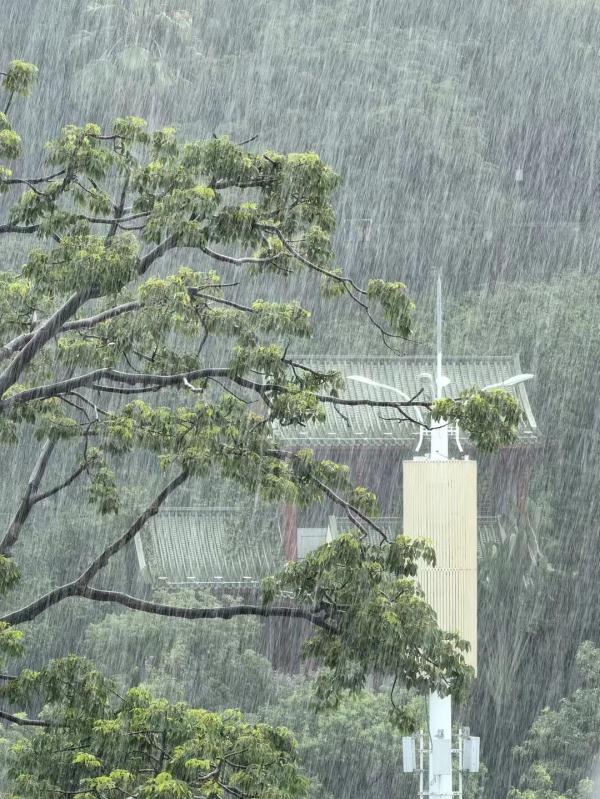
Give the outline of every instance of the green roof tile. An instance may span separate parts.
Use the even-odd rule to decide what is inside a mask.
[[[141,536],[136,537],[136,548],[139,565],[151,580],[173,584],[199,585],[204,583],[256,581],[281,569],[285,563],[278,520],[274,518],[265,520],[264,514],[252,519],[246,510],[235,508],[175,508],[163,508],[148,524]]]

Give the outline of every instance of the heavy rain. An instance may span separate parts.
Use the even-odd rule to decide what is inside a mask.
[[[600,797],[600,402],[600,0],[0,0],[0,796],[4,799],[392,799],[580,799]]]

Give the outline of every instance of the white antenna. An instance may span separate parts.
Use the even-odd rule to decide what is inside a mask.
[[[360,375],[348,375],[346,379],[381,389],[394,392],[401,396],[406,401],[410,401],[410,398],[408,394],[397,387],[382,383]],[[423,423],[423,418],[421,408],[417,407],[411,409],[415,414],[419,423]]]
[[[510,377],[503,381],[485,386],[481,389],[485,391],[496,388],[503,388],[515,386],[534,378],[534,374],[528,373],[520,374]]]
[[[443,310],[442,301],[442,284],[441,273],[438,273],[437,282],[436,317],[436,336],[437,366],[434,393],[436,399],[442,398],[444,387],[448,385],[450,381],[443,374],[442,337]],[[448,423],[441,419],[431,428],[431,449],[430,456],[432,460],[448,460]]]

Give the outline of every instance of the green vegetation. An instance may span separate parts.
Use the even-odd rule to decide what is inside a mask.
[[[121,513],[123,495],[136,495],[137,516],[105,525],[111,540],[99,546],[77,572],[44,592],[36,579],[25,604],[1,616],[5,654],[20,655],[20,627],[69,599],[118,604],[136,611],[186,620],[254,616],[305,620],[313,629],[304,653],[323,669],[314,684],[317,705],[336,708],[348,692],[361,691],[375,670],[408,688],[439,691],[463,700],[472,674],[462,655],[469,645],[453,633],[442,632],[416,581],[417,561],[435,562],[427,542],[388,538],[371,517],[378,511],[375,495],[353,482],[346,466],[280,448],[278,428],[323,419],[325,403],[343,406],[340,375],[313,371],[288,355],[289,341],[313,335],[311,315],[294,299],[279,303],[252,296],[256,283],[286,279],[298,273],[330,294],[336,285],[385,341],[410,335],[412,304],[402,283],[371,279],[365,289],[335,265],[331,242],[334,220],[331,197],[340,179],[315,153],[251,153],[225,136],[182,143],[173,127],[150,130],[140,117],[122,117],[106,130],[95,124],[69,125],[46,146],[47,175],[17,179],[5,171],[0,181],[12,200],[2,235],[36,237],[21,269],[2,273],[3,337],[0,406],[2,441],[9,446],[38,445],[38,455],[21,502],[0,543],[2,579],[6,591],[19,580],[14,556],[34,507],[87,479],[89,502],[101,516]],[[286,731],[248,723],[226,709],[222,716],[157,699],[146,689],[132,688],[122,697],[92,665],[70,656],[4,681],[4,699],[21,709],[41,707],[38,719],[2,710],[5,720],[43,730],[13,746],[9,777],[23,798],[62,795],[111,796],[129,791],[140,797],[249,796],[305,796],[310,783],[296,769],[294,743]],[[261,604],[166,603],[115,590],[105,570],[173,493],[198,478],[230,481],[266,502],[286,501],[305,506],[327,497],[350,513],[357,529],[265,582]],[[514,439],[519,412],[496,392],[478,394],[478,413],[462,398],[444,401],[444,412],[456,415],[478,441],[499,427],[498,442]],[[36,69],[15,61],[7,74],[7,92],[26,94]],[[413,729],[415,716],[395,704],[391,687],[391,721],[401,729]],[[406,414],[414,405],[438,415],[437,404],[417,399],[386,404]],[[184,250],[211,263],[210,269],[176,265],[175,258]],[[132,462],[141,456],[151,471],[146,486],[136,482]],[[242,278],[231,283],[214,270],[218,264],[234,267]],[[364,543],[369,527],[381,535],[378,547]],[[227,291],[245,281],[246,300]]]
[[[523,772],[519,789],[513,789],[509,794],[510,799],[543,799],[547,797],[583,797],[593,794],[593,782],[591,773],[600,745],[600,650],[590,642],[584,642],[577,651],[576,662],[578,677],[578,686],[552,710],[546,707],[534,722],[523,745],[515,748],[515,755]]]
[[[253,496],[311,504],[323,497],[323,485],[376,524],[374,497],[341,468],[309,458],[278,458],[276,426],[318,418],[340,389],[338,376],[306,373],[293,353],[386,354],[430,351],[431,272],[443,269],[448,297],[445,350],[450,354],[520,353],[524,370],[537,376],[527,387],[542,436],[532,457],[527,513],[505,508],[509,539],[480,565],[480,669],[464,718],[481,737],[489,776],[485,794],[502,799],[512,783],[526,798],[575,796],[593,771],[587,753],[568,775],[543,754],[568,733],[540,734],[546,722],[532,724],[544,706],[570,731],[565,706],[589,720],[596,702],[588,690],[571,706],[580,643],[598,640],[600,622],[597,566],[599,290],[597,255],[599,229],[597,45],[600,17],[598,1],[395,0],[306,2],[283,0],[234,0],[231,14],[216,0],[97,0],[90,2],[20,0],[18,16],[1,12],[0,208],[0,439],[3,443],[1,588],[6,616],[45,598],[32,622],[16,621],[1,634],[16,655],[22,626],[26,652],[5,667],[43,670],[49,659],[78,651],[119,682],[121,696],[141,681],[157,696],[218,712],[239,706],[253,723],[286,724],[298,738],[297,761],[334,797],[398,794],[396,733],[388,722],[391,671],[381,691],[342,699],[338,707],[315,719],[307,697],[337,698],[337,687],[362,682],[375,660],[389,668],[387,649],[364,653],[364,627],[348,625],[334,639],[321,629],[312,640],[325,661],[340,640],[359,660],[336,660],[337,682],[295,685],[275,674],[262,654],[258,620],[183,620],[109,610],[102,591],[117,590],[118,600],[131,604],[124,560],[129,535],[166,485],[186,473],[172,495],[192,504],[202,478],[222,498],[232,481]],[[503,394],[481,398],[476,390],[432,412],[470,425],[481,451],[506,444],[514,434],[515,410]],[[376,553],[348,540],[361,590],[349,600],[367,608],[376,587],[411,580],[388,567],[393,542]],[[298,610],[312,609],[323,578],[338,577],[323,553],[273,585],[294,592]],[[371,606],[383,643],[396,640],[402,608]],[[216,603],[205,596],[153,596],[155,603],[212,611]],[[123,544],[83,587],[64,588],[117,540]],[[39,327],[73,299],[42,346],[31,344]],[[396,722],[414,723],[409,698],[395,689]],[[384,770],[363,751],[365,738],[379,733]],[[468,677],[454,649],[450,674],[458,694]],[[411,586],[407,595],[418,619],[428,624],[427,608]],[[5,734],[10,744],[37,731],[13,725]],[[376,327],[347,291],[370,306]],[[510,751],[525,740],[524,749],[509,770]],[[432,653],[453,645],[434,634]],[[40,170],[42,144],[50,136],[47,165]],[[307,201],[291,209],[293,192],[306,193]],[[362,732],[355,715],[374,718]],[[261,372],[270,388],[266,394],[252,369]],[[29,710],[46,717],[39,698]],[[103,713],[119,713],[115,696]],[[338,758],[352,752],[352,769]],[[154,652],[166,640],[170,652]]]

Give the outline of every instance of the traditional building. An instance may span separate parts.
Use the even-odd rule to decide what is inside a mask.
[[[173,587],[193,586],[245,593],[262,578],[281,569],[287,560],[297,559],[352,525],[332,503],[324,502],[308,509],[283,508],[211,507],[163,508],[136,539],[137,564],[148,586]],[[282,428],[278,433],[286,449],[312,448],[318,458],[327,458],[349,465],[353,481],[376,491],[383,512],[379,522],[390,533],[400,532],[402,513],[402,461],[428,451],[427,432],[420,424],[404,420],[394,409],[374,406],[327,406],[324,423]],[[480,474],[478,540],[480,554],[504,539],[506,519],[524,509],[530,472],[536,448],[537,430],[524,382],[507,388],[517,399],[524,413],[517,442],[511,447],[490,457],[477,454]],[[430,381],[435,369],[434,357],[414,357],[397,358],[306,358],[301,362],[322,372],[339,372],[347,379],[343,397],[376,401],[397,399],[401,393],[408,397],[431,396]],[[470,387],[485,387],[499,384],[522,372],[517,355],[474,358],[445,358],[444,370],[450,382],[447,391],[451,397]],[[455,430],[452,457],[464,457],[475,453],[466,434]],[[417,410],[410,413],[419,421],[424,419]],[[357,381],[354,377],[367,378],[368,383]],[[373,383],[384,384],[392,388],[377,387]]]
[[[418,422],[427,421],[418,409],[409,411],[416,422],[407,421],[392,409],[370,405],[339,407],[328,404],[324,423],[285,428],[280,432],[288,448],[310,447],[321,458],[326,458],[349,465],[354,482],[376,491],[383,517],[398,520],[397,532],[402,514],[402,461],[428,452],[427,430]],[[503,541],[504,531],[501,519],[523,510],[537,441],[537,427],[528,399],[525,384],[521,382],[507,389],[518,401],[524,413],[516,444],[495,455],[487,456],[477,453],[480,477],[479,496],[479,544],[482,553],[488,545]],[[401,358],[313,358],[305,361],[308,366],[323,372],[338,371],[346,377],[345,398],[375,401],[431,396],[432,375],[436,373],[434,358],[414,356]],[[479,358],[444,357],[444,372],[450,381],[446,389],[450,397],[470,388],[495,386],[522,372],[518,356],[492,356]],[[329,518],[340,512],[332,504],[325,504],[302,511],[286,508],[284,531],[286,553],[291,560],[305,552],[309,542],[313,545],[324,542],[328,534],[332,534]],[[450,445],[451,457],[475,456],[474,449],[466,434],[456,429]],[[373,384],[383,384],[387,389]]]

